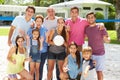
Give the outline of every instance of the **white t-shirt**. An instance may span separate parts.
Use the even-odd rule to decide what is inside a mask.
[[[83,60],[82,69],[82,73],[81,80],[95,80],[95,71],[96,73],[95,68],[92,69],[88,71],[87,77],[84,77],[83,75],[86,67],[89,65],[91,66],[92,65],[93,67],[93,64],[91,64],[90,60],[88,61]]]
[[[31,19],[31,20],[27,22],[25,19],[25,16],[18,16],[16,17],[15,18],[12,23],[11,25],[15,27],[15,29],[12,36],[11,40],[13,45],[15,44],[15,40],[17,36],[17,35],[21,35],[20,32],[20,30],[23,30],[25,33],[26,35],[28,30],[31,26],[30,27],[31,23],[35,20]]]
[[[54,20],[48,20],[46,17],[44,20],[43,25],[49,32],[51,29],[55,29],[57,26],[57,18],[56,16]]]

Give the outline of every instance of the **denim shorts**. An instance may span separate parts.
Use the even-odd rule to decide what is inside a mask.
[[[17,78],[17,75],[15,74],[8,74],[8,78]]]
[[[57,54],[49,51],[48,54],[48,59],[55,59],[60,60],[64,60],[66,56],[66,53],[65,52],[59,53],[57,53]]]
[[[34,54],[35,53],[30,53],[30,57],[32,58],[32,62],[41,62],[41,54],[40,53]]]
[[[35,59],[32,59],[32,62],[36,62],[40,63],[41,61],[41,59],[39,58]]]
[[[105,55],[92,55],[92,59],[96,61],[96,68],[95,66],[96,70],[97,71],[103,71],[104,70],[105,62]]]
[[[41,56],[39,49],[38,51],[38,46],[36,46],[32,45],[30,49],[30,55],[32,59],[32,62],[41,62],[41,58],[40,60]]]

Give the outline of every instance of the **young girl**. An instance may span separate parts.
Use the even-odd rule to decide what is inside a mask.
[[[24,61],[26,60],[30,60],[30,58],[26,58],[26,50],[24,46],[23,45],[24,41],[24,37],[22,36],[17,36],[15,41],[16,45],[17,46],[12,47],[9,51],[7,58],[9,62],[8,61],[8,66],[7,70],[9,79],[12,80],[18,80],[17,77],[16,73],[17,75],[18,73],[21,77],[21,80],[24,80],[22,79],[27,80],[33,80],[32,74],[31,76],[28,71],[24,69]]]
[[[34,28],[30,28],[28,31],[28,34],[31,39],[33,35],[32,34],[32,30],[37,29],[39,29],[40,37],[40,38],[45,40],[43,42],[43,46],[42,50],[40,50],[41,57],[40,60],[41,58],[40,69],[40,73],[39,77],[41,80],[42,76],[43,68],[45,61],[47,57],[47,51],[48,45],[46,41],[46,35],[47,29],[42,25],[44,18],[42,15],[36,15],[35,20],[35,24]]]
[[[76,80],[74,79],[80,80],[80,75],[82,71],[82,58],[81,54],[78,50],[78,47],[76,43],[72,42],[71,42],[69,46],[69,50],[70,54],[66,57],[63,65],[63,70],[64,72],[60,74],[60,76],[61,80],[69,80],[67,79],[73,80],[71,79]]]
[[[50,45],[49,49],[48,58],[48,69],[47,80],[51,80],[54,67],[54,65],[56,61],[57,60],[59,68],[60,73],[63,72],[62,67],[64,60],[66,56],[65,50],[67,46],[68,36],[68,34],[65,28],[65,22],[63,18],[61,16],[59,19],[58,17],[57,24],[57,29],[54,30],[54,29],[50,31],[50,34],[47,40]],[[55,45],[55,42],[54,44],[53,40],[57,35],[61,35],[64,39],[64,44],[60,46]]]
[[[30,38],[30,56],[32,59],[32,61],[30,63],[30,72],[32,75],[33,77],[35,73],[35,80],[39,80],[39,74],[40,60],[40,54],[39,50],[43,49],[42,48],[42,45],[43,41],[44,40],[40,39],[39,35],[40,37],[39,30],[38,29],[34,29],[33,31],[32,29],[32,36],[33,36],[31,40]]]
[[[84,49],[83,47],[82,54],[83,59],[82,70],[82,75],[81,80],[91,80],[92,79],[93,80],[94,75],[93,75],[95,71],[96,70],[91,70],[95,68],[95,61],[94,61],[91,59],[92,55],[92,48],[90,47],[85,47]]]

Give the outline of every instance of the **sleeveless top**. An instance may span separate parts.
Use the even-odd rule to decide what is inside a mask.
[[[68,73],[70,76],[70,78],[75,79],[76,79],[79,73],[82,72],[82,54],[80,52],[80,58],[81,56],[80,63],[80,68],[78,68],[78,64],[76,62],[76,58],[73,58],[71,54],[68,55],[68,70],[69,68]]]
[[[61,45],[63,46],[50,45],[49,50],[50,52],[58,54],[64,52],[65,52],[65,46]],[[53,36],[53,40],[54,38],[54,37],[58,35],[57,30],[55,30],[55,32]]]
[[[24,68],[24,64],[23,66],[24,62],[25,58],[26,58],[26,54],[25,53],[23,54],[19,53],[19,50],[16,55],[16,53],[12,54],[12,60],[16,60],[16,64],[13,64],[13,63],[9,61],[8,63],[7,72],[9,74],[15,74],[21,72]]]

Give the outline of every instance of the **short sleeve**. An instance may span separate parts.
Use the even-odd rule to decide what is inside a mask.
[[[101,29],[101,34],[104,35],[108,35],[106,28],[105,27],[102,31]]]
[[[86,20],[88,19],[84,19],[84,23],[87,28],[89,26],[89,22]]]
[[[40,31],[40,35],[41,37],[45,37],[47,35],[45,35],[47,31],[47,29],[43,26],[42,26]]]
[[[12,26],[17,27],[17,25],[19,21],[20,17],[19,19],[19,16],[15,17],[15,18],[11,24]]]

